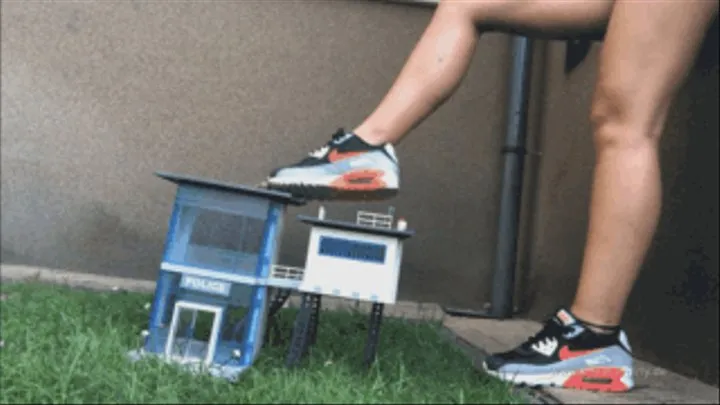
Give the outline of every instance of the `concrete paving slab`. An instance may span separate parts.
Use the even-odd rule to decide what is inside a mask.
[[[547,402],[590,404],[654,404],[677,403],[719,403],[719,389],[640,360],[635,360],[635,374],[636,388],[627,393],[597,393],[556,388],[543,389],[539,394]],[[476,348],[473,361],[479,368],[483,357],[489,353],[511,349],[541,328],[541,323],[522,319],[500,320],[445,317],[444,327],[455,336],[458,344]]]

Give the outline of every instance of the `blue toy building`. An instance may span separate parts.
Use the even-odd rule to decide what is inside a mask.
[[[273,271],[278,250],[286,206],[304,204],[285,193],[168,173],[155,174],[178,185],[168,230],[165,250],[159,273],[147,331],[143,332],[143,346],[129,354],[134,360],[146,356],[155,356],[169,362],[184,365],[195,371],[204,371],[233,380],[253,363],[264,340],[265,324],[269,312],[278,310],[290,290],[296,288],[302,275]],[[268,292],[273,289],[282,289],[286,294],[273,303]]]

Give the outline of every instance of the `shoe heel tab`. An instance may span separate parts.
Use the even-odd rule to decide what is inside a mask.
[[[620,330],[618,334],[618,340],[623,348],[629,353],[632,353],[632,349],[629,343],[629,341],[627,335],[624,330]]]
[[[385,152],[386,152],[391,159],[397,164],[398,163],[398,159],[395,150],[394,146],[390,143],[386,143],[384,147]]]

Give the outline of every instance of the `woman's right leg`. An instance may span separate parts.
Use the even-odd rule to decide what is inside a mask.
[[[609,19],[613,0],[442,0],[428,26],[392,87],[372,114],[351,133],[338,132],[327,144],[299,162],[273,170],[266,182],[268,187],[288,192],[307,199],[344,199],[349,200],[382,199],[394,196],[399,188],[399,169],[392,145],[396,143],[444,102],[458,86],[468,69],[480,33],[488,30],[513,32],[536,36],[565,36],[603,29]]]
[[[512,31],[532,36],[549,36],[574,34],[603,29],[608,21],[614,0],[446,0],[441,1],[430,23],[389,91],[371,115],[355,129],[354,133],[370,144],[396,143],[445,101],[456,89],[467,71],[474,53],[479,34],[486,30]]]

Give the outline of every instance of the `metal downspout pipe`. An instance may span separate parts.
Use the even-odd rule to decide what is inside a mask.
[[[451,308],[443,308],[447,314],[457,316],[505,319],[513,316],[514,308],[515,270],[516,264],[524,164],[527,127],[528,108],[532,60],[532,40],[522,36],[514,36],[512,42],[512,69],[509,76],[509,93],[505,145],[502,150],[504,161],[500,199],[500,206],[495,263],[492,286],[492,295],[490,307],[483,310],[475,310]]]

